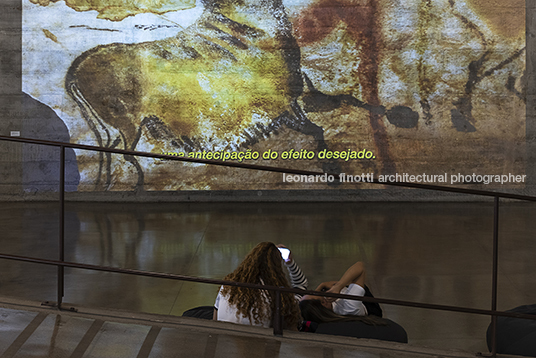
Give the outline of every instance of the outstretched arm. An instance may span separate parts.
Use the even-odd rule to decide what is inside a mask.
[[[293,261],[293,260],[289,262],[285,262],[285,266],[286,266],[289,272],[290,280],[291,287],[306,290],[308,285],[308,280],[304,274],[303,273],[300,267]]]
[[[290,252],[288,258],[284,262],[287,269],[289,273],[291,287],[306,290],[308,286],[308,279],[303,273],[300,267],[296,263],[293,259],[292,252]],[[284,245],[280,244],[276,246],[279,248],[286,248]]]

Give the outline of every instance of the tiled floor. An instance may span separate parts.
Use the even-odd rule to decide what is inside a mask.
[[[273,336],[271,330],[200,319],[127,313],[114,311],[92,310],[86,313],[61,311],[41,308],[30,302],[12,304],[0,296],[0,319],[2,330],[0,337],[0,357],[5,358],[134,358],[292,358],[472,358],[473,353],[425,349],[400,343],[374,341],[299,332],[285,332],[283,337]]]
[[[321,281],[337,279],[348,266],[358,260],[366,261],[368,283],[376,297],[486,309],[490,309],[493,205],[489,203],[423,203],[241,204],[136,204],[68,203],[66,215],[66,260],[93,264],[173,273],[220,279],[234,269],[251,247],[262,240],[286,244],[308,277],[312,289]],[[78,305],[154,313],[178,315],[191,307],[213,304],[218,287],[209,285],[66,268],[66,285],[64,301]],[[536,262],[533,258],[536,248],[533,234],[536,230],[536,204],[508,203],[501,206],[500,226],[499,309],[504,310],[521,305],[536,303]],[[385,315],[405,327],[411,344],[436,348],[456,348],[474,352],[487,350],[485,336],[489,317],[383,305]],[[57,259],[58,222],[57,203],[12,203],[0,205],[0,253]],[[40,301],[56,301],[56,268],[4,260],[0,260],[0,295]]]

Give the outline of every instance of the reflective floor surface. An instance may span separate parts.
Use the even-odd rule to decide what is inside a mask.
[[[0,296],[0,316],[3,323],[0,327],[0,357],[5,358],[133,358],[277,358],[470,358],[475,356],[466,352],[433,350],[400,343],[364,340],[320,334],[285,331],[284,336],[275,336],[267,329],[199,319],[145,314],[123,314],[117,311],[94,310],[84,313],[38,308],[35,303],[27,302],[15,304],[6,303],[4,298]]]
[[[247,203],[159,204],[67,203],[65,217],[66,261],[215,278],[222,278],[234,269],[253,246],[264,240],[287,245],[308,277],[311,289],[323,281],[338,279],[349,265],[359,260],[367,263],[367,283],[376,297],[428,303],[490,309],[491,301],[493,203],[485,203]],[[85,306],[163,314],[180,315],[189,308],[213,304],[218,286],[66,268],[66,284],[64,302]],[[524,203],[501,204],[498,303],[500,311],[536,302],[536,263],[535,259],[536,205]],[[387,305],[383,305],[385,316],[405,327],[411,344],[436,348],[456,348],[474,352],[487,351],[485,337],[489,317]],[[3,203],[0,208],[0,249],[1,253],[58,259],[58,203]],[[56,268],[0,259],[0,295],[39,301],[56,301]]]

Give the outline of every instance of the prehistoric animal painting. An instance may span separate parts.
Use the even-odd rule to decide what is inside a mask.
[[[191,26],[174,37],[159,41],[137,44],[114,44],[96,47],[77,58],[67,73],[65,86],[70,96],[76,100],[101,146],[135,149],[144,127],[158,140],[164,136],[178,151],[187,152],[204,150],[215,151],[245,148],[253,142],[263,139],[284,125],[311,135],[318,143],[318,150],[325,148],[323,130],[309,121],[296,101],[302,93],[302,76],[300,68],[300,51],[292,34],[292,28],[280,1],[269,0],[244,3],[223,0],[207,2],[202,16]],[[124,157],[136,167],[139,187],[143,185],[143,170],[134,156]],[[111,126],[103,138],[100,131]],[[111,181],[109,170],[106,184]],[[111,129],[116,129],[118,134],[111,134]]]
[[[130,16],[134,16],[138,14],[147,13],[165,14],[170,11],[174,11],[187,9],[195,7],[195,0],[65,0],[65,5],[79,12],[90,11],[97,11],[97,18],[115,21],[120,21]],[[56,3],[61,0],[30,0],[31,3],[47,6],[51,3]]]
[[[499,1],[461,0],[366,1],[320,0],[298,13],[294,21],[295,34],[302,53],[302,69],[323,93],[346,93],[369,103],[398,109],[398,114],[384,117],[375,113],[359,113],[346,109],[330,112],[329,118],[338,120],[328,122],[328,118],[311,114],[311,119],[327,130],[347,135],[332,139],[332,146],[345,148],[355,137],[374,137],[375,149],[383,159],[375,171],[423,173],[475,173],[524,170],[525,116],[525,45],[524,0]],[[411,112],[399,105],[403,105],[418,113],[418,118]],[[355,116],[345,121],[341,116]],[[495,163],[486,167],[488,160]]]
[[[249,163],[273,165],[349,174],[441,173],[522,174],[524,170],[525,83],[523,1],[507,0],[507,11],[493,2],[486,4],[478,0],[327,0],[282,2],[278,0],[205,0],[201,2],[122,0],[112,6],[80,0],[51,3],[35,0],[24,8],[29,14],[55,10],[76,17],[96,9],[101,22],[73,23],[67,30],[54,29],[53,23],[41,24],[41,36],[65,53],[54,80],[58,97],[46,94],[29,80],[32,67],[37,65],[31,54],[44,53],[35,40],[28,40],[26,91],[53,107],[71,128],[71,140],[107,147],[191,156],[201,153],[258,153]],[[78,190],[272,189],[290,188],[278,175],[105,154],[78,153],[82,179]],[[66,33],[74,30],[89,34],[80,50],[68,49]],[[368,157],[320,157],[325,151],[339,153],[370,152]],[[196,11],[186,26],[170,19],[171,15]],[[292,188],[331,188],[323,183],[296,185]],[[289,151],[312,154],[288,159],[280,155]],[[25,25],[39,29],[30,14]],[[137,35],[127,40],[128,27]],[[151,15],[150,20],[136,20]],[[343,183],[340,188],[352,187]]]

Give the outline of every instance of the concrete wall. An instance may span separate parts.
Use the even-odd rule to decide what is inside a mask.
[[[331,63],[349,61],[350,56],[356,56],[374,63],[375,48],[358,54],[347,50],[330,59],[328,68],[315,59],[319,50],[341,39],[322,38],[310,31],[306,21],[316,21],[311,28],[320,28],[318,10],[312,7],[302,13],[295,9],[286,9],[296,29],[295,35],[301,48],[302,71],[310,77],[324,97],[311,97],[311,91],[298,99],[311,121],[323,129],[328,148],[345,150],[347,142],[329,133],[366,132],[359,148],[371,148],[382,160],[357,163],[353,166],[343,163],[339,170],[354,174],[373,172],[377,175],[399,173],[426,174],[458,173],[503,174],[510,171],[527,176],[524,185],[503,185],[487,186],[464,183],[463,187],[536,195],[536,168],[534,159],[536,146],[536,94],[533,65],[536,4],[526,0],[526,73],[511,93],[526,87],[526,110],[525,135],[518,136],[509,134],[513,119],[523,117],[513,112],[525,107],[515,104],[504,113],[514,113],[510,119],[501,112],[495,122],[497,129],[487,129],[493,136],[486,134],[472,139],[464,134],[468,128],[451,130],[458,125],[483,125],[488,109],[493,116],[493,103],[473,104],[476,120],[467,120],[463,115],[462,105],[452,106],[452,98],[444,98],[445,105],[438,102],[427,113],[426,106],[411,99],[416,92],[423,98],[426,86],[421,84],[393,94],[391,98],[381,98],[381,104],[393,113],[400,103],[409,111],[407,116],[399,114],[397,118],[377,118],[357,107],[346,106],[319,108],[323,100],[332,103],[344,101],[342,95],[347,93],[369,104],[377,100],[370,95],[374,88],[364,92],[346,89],[336,92],[325,78],[332,76],[340,90],[342,82],[331,71]],[[66,169],[68,200],[215,201],[290,201],[315,200],[323,201],[386,200],[475,200],[474,197],[413,190],[379,189],[375,186],[344,185],[340,186],[281,184],[281,174],[268,174],[239,169],[187,169],[171,171],[140,160],[138,165],[127,158],[90,155],[68,149]],[[85,133],[66,119],[78,109],[47,85],[37,90],[23,92],[22,45],[23,41],[22,0],[6,0],[0,4],[2,8],[0,25],[1,35],[0,134],[9,136],[12,131],[20,131],[22,137],[99,145],[86,125]],[[54,200],[57,196],[59,149],[0,141],[0,200]],[[261,153],[270,148],[286,149],[294,143],[304,143],[302,148],[316,150],[314,142],[309,142],[306,131],[289,130],[287,125],[268,137],[268,141],[248,146]],[[307,166],[303,162],[259,161],[254,164],[266,164],[322,171],[330,168],[319,162]],[[62,40],[47,29],[42,29],[50,44],[46,51],[52,51]],[[135,148],[142,151],[155,147],[148,134],[140,129],[143,147]],[[399,57],[394,48],[383,52],[384,62],[394,61]],[[422,15],[431,2],[422,1],[419,8],[402,10]],[[43,73],[32,72],[32,76],[46,76],[46,69],[56,65],[44,57]],[[347,118],[358,121],[332,125],[328,118]],[[419,123],[408,130],[413,112],[419,114]],[[505,2],[504,14],[517,11],[512,2]],[[501,100],[506,104],[520,100],[513,93]],[[366,87],[363,75],[358,73],[361,83],[353,83],[350,87]],[[342,20],[325,26],[330,29],[345,26]],[[71,54],[62,60],[69,65],[79,55]],[[391,141],[389,157],[380,142]],[[146,168],[144,181],[140,186],[139,167]],[[424,123],[434,114],[436,122]],[[317,2],[329,10],[328,2]],[[355,30],[358,36],[363,36],[361,30]],[[102,180],[97,179],[97,166]],[[107,128],[108,132],[114,132],[117,128]],[[456,16],[463,18],[464,14],[457,12]],[[107,180],[105,168],[110,168]],[[34,36],[28,29],[26,36]],[[366,44],[367,37],[359,37]],[[404,101],[405,91],[409,99]]]
[[[21,28],[22,24],[20,2],[9,0],[0,3],[0,19],[1,33],[0,42],[2,50],[0,54],[0,74],[2,79],[0,89],[0,109],[1,113],[0,128],[1,135],[9,135],[9,128],[18,127],[22,121],[19,98],[22,90],[21,83],[21,57],[22,39]],[[0,142],[0,193],[5,194],[19,195],[22,175],[22,156],[21,147],[7,142]]]
[[[536,177],[536,116],[536,74],[535,70],[536,38],[536,3],[526,0],[526,32],[527,54],[526,68],[527,78],[527,97],[526,118],[527,128],[526,132],[527,152],[527,174],[529,177],[529,184],[526,192],[531,195],[535,195]]]

